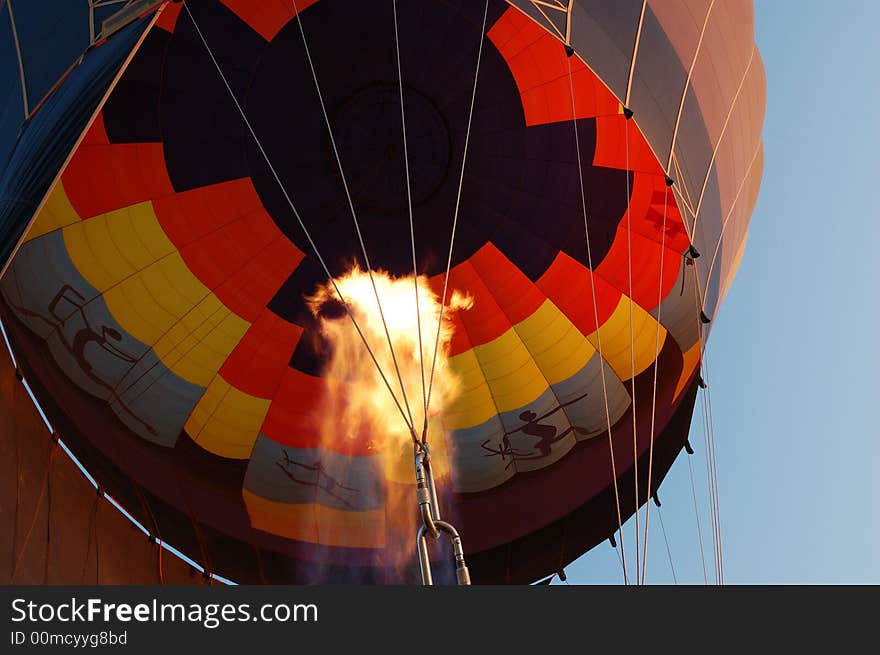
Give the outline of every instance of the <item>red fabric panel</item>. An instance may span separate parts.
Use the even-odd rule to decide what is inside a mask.
[[[473,305],[470,309],[457,312],[455,330],[450,348],[450,355],[458,354],[478,345],[487,343],[498,337],[511,328],[511,322],[502,310],[469,259],[451,269],[449,277],[449,290],[447,294],[447,304],[453,291],[457,290],[467,294],[473,298]],[[430,279],[431,286],[437,295],[442,297],[444,274],[439,274]],[[462,337],[457,336],[462,327]]]
[[[449,348],[449,355],[452,356],[465,352],[471,349],[472,345],[468,336],[464,325],[461,320],[461,312],[455,312],[450,315],[453,332]]]
[[[636,117],[628,121],[622,114],[616,114],[612,116],[601,116],[596,118],[597,139],[593,165],[623,170],[627,170],[627,137],[629,146],[628,169],[657,175],[664,176],[663,170],[641,132],[635,124]]]
[[[166,3],[160,15],[155,24],[155,26],[168,32],[173,33],[180,13],[184,4],[170,3]]]
[[[576,118],[584,118],[618,113],[619,103],[613,95],[577,56],[568,58],[560,41],[518,10],[510,7],[486,34],[507,63],[518,87],[522,101],[526,124],[533,125],[572,120],[571,88],[574,87]],[[571,67],[571,81],[569,81],[569,63]]]
[[[223,4],[233,12],[266,40],[271,41],[280,30],[297,12],[294,6],[294,0],[265,0],[258,2],[251,0],[221,0]],[[301,12],[316,2],[318,0],[296,0],[296,8]]]
[[[591,334],[610,317],[620,300],[621,293],[597,275],[591,275],[588,268],[564,253],[559,253],[555,260],[537,282],[537,285],[547,296],[584,335]],[[596,307],[598,314],[598,322],[593,307],[593,283],[595,283]]]
[[[332,433],[322,434],[318,416],[337,416],[341,407],[332,403],[345,403],[345,397],[330,397],[326,390],[326,381],[289,367],[284,372],[261,429],[261,433],[279,444],[299,448],[324,448],[350,456],[376,455],[371,436],[367,433],[355,438],[345,438]]]
[[[166,169],[162,143],[101,144],[80,145],[62,177],[64,187],[71,202],[80,217],[84,219],[166,195],[174,192]],[[92,138],[100,139],[98,130],[104,130],[96,124]]]
[[[261,431],[265,436],[282,445],[305,448],[314,448],[323,444],[315,420],[319,405],[323,400],[325,393],[325,383],[323,379],[309,375],[288,366],[284,371],[262,427]]]
[[[164,231],[179,249],[189,269],[231,309],[246,320],[254,321],[303,258],[303,254],[279,229],[263,207],[250,179],[240,179],[169,196],[154,203],[155,211]]]
[[[631,255],[632,285],[631,298],[640,306],[649,311],[656,307],[659,299],[660,265],[662,247],[656,242],[634,232],[628,234],[624,223],[618,230],[611,249],[595,273],[626,295],[630,296],[630,279],[628,262]],[[662,297],[666,297],[675,284],[682,258],[668,248],[663,258]],[[630,234],[629,253],[627,241]]]
[[[302,334],[302,328],[286,321],[275,314],[268,309],[264,309],[239,342],[220,370],[220,375],[229,383],[245,393],[261,398],[272,398],[280,384],[296,346]]]
[[[97,116],[83,137],[81,145],[109,145],[110,141],[106,131],[102,111]]]
[[[547,298],[533,283],[530,279],[492,244],[488,243],[469,259],[474,269],[488,288],[492,289],[492,294],[498,305],[504,312],[511,324],[516,324],[533,314]]]
[[[625,213],[620,220],[615,238],[609,251],[596,270],[597,274],[629,296],[629,263],[631,258],[633,300],[645,309],[653,309],[658,303],[661,252],[664,244],[667,250],[663,257],[662,296],[666,296],[675,284],[681,262],[680,254],[687,248],[689,242],[671,192],[667,193],[664,178],[640,173],[635,173],[629,208],[629,216]],[[666,220],[666,237],[663,237],[663,207],[664,197],[667,201]],[[627,232],[627,218],[632,231]]]

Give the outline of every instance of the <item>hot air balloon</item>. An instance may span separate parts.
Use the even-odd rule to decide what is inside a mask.
[[[547,577],[610,536],[652,496],[686,442],[707,334],[739,264],[761,179],[765,79],[754,41],[751,3],[702,0],[551,1],[271,0],[190,0],[139,8],[144,15],[107,40],[107,67],[99,76],[85,69],[104,46],[93,47],[32,118],[67,140],[35,132],[42,159],[10,157],[0,190],[30,189],[30,202],[3,211],[4,247],[15,252],[0,283],[0,314],[16,363],[4,359],[3,438],[9,450],[38,420],[11,376],[17,370],[59,436],[106,493],[150,534],[137,552],[153,561],[160,539],[186,554],[206,571],[240,582],[415,582],[416,481],[412,469],[412,444],[429,443],[443,515],[458,529],[474,583],[524,583]],[[76,580],[95,551],[87,519],[93,496],[82,496],[64,551],[52,569],[57,580]],[[27,469],[36,513],[58,465],[48,438],[41,454],[15,466]],[[16,535],[32,526],[29,515],[13,517]],[[50,111],[62,96],[82,111]],[[128,539],[120,531],[104,538],[118,547]],[[3,500],[19,508],[20,485]],[[13,537],[13,563],[25,546]]]

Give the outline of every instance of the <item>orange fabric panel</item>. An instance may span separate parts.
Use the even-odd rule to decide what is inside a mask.
[[[636,171],[663,176],[664,172],[647,142],[635,123],[637,116],[628,121],[622,113],[611,116],[600,116],[596,118],[596,148],[592,165],[610,168]],[[628,137],[629,155],[627,163],[627,139]]]
[[[84,219],[174,193],[165,165],[163,145],[155,143],[102,144],[93,143],[80,146],[62,176],[63,184],[72,205],[80,217]],[[95,139],[99,138],[97,130],[104,128],[102,124],[93,128]]]
[[[530,279],[490,242],[479,250],[469,259],[474,269],[488,288],[492,289],[492,295],[511,323],[516,324],[533,314],[547,298]]]
[[[559,253],[548,269],[537,281],[537,285],[579,330],[584,335],[590,335],[612,315],[620,300],[621,292],[596,275],[591,275],[588,268],[564,253]],[[593,308],[593,283],[595,283],[596,305],[598,320]]]
[[[249,321],[255,320],[280,289],[302,260],[303,255],[294,244],[283,235],[278,237],[266,247],[254,252],[254,256],[241,267],[234,271],[214,292],[225,305],[239,316]],[[188,258],[184,252],[184,259]]]
[[[103,118],[103,114],[101,111],[97,116],[83,137],[81,145],[109,145],[110,142],[106,130]]]
[[[673,189],[665,187],[665,181],[655,176],[638,176],[644,179],[637,182],[654,182],[649,202],[649,207],[643,215],[639,216],[639,220],[631,221],[633,231],[639,233],[660,243],[664,243],[666,247],[678,253],[685,252],[690,242],[682,217],[675,200]],[[663,234],[664,212],[665,210],[665,237]]]
[[[164,231],[179,249],[187,265],[203,284],[212,290],[225,305],[246,320],[253,321],[303,259],[303,254],[280,230],[265,210],[250,180],[245,178],[175,194],[154,202],[155,211]]]
[[[280,384],[296,346],[302,334],[302,328],[279,317],[268,309],[264,309],[247,331],[221,368],[220,375],[229,383],[245,393],[261,398],[272,398]]]
[[[160,15],[155,24],[155,26],[168,32],[173,33],[180,13],[183,7],[182,2],[181,4],[173,3],[166,3]]]
[[[521,12],[510,7],[486,33],[508,65],[520,92],[526,124],[533,125],[572,120],[571,88],[574,87],[576,118],[584,118],[618,113],[619,102],[577,55],[568,59],[561,43]],[[569,62],[571,66],[571,81],[569,81]]]
[[[296,15],[297,9],[301,12],[319,0],[296,0],[296,10],[294,6],[294,0],[265,0],[258,2],[251,0],[221,0],[224,5],[233,12],[266,40],[270,42],[285,24]]]
[[[640,306],[649,311],[658,305],[661,297],[661,271],[660,267],[662,246],[658,243],[634,232],[627,232],[624,223],[618,230],[611,249],[595,272],[626,295],[631,297]],[[662,286],[663,299],[674,287],[683,258],[667,248],[663,260]],[[632,290],[630,294],[630,262]]]
[[[473,298],[473,305],[470,309],[456,312],[458,321],[455,326],[455,335],[461,327],[467,338],[453,338],[450,349],[450,355],[458,354],[475,346],[487,343],[500,336],[512,327],[511,322],[502,310],[474,267],[468,260],[454,267],[449,273],[449,290],[447,294],[447,304],[453,291],[457,290],[467,294]],[[432,288],[438,296],[442,296],[444,274],[439,274],[430,279]]]
[[[460,315],[463,312],[455,312],[450,314],[444,314],[444,316],[449,315],[451,319],[451,323],[453,331],[449,347],[449,355],[453,356],[472,349],[472,345],[466,331],[464,324],[462,323]],[[437,330],[435,325],[434,330]]]
[[[364,456],[376,454],[371,435],[366,433],[349,438],[331,433],[321,435],[320,416],[338,416],[338,404],[344,402],[344,396],[332,398],[328,394],[325,379],[309,375],[289,366],[284,371],[260,432],[265,436],[279,444],[297,448],[323,448],[351,456]],[[388,380],[394,384],[393,376]]]
[[[242,216],[262,210],[262,204],[250,178],[241,178],[174,194],[154,201],[154,209],[163,229],[171,241],[179,248],[183,247],[206,236],[218,228]]]
[[[280,444],[293,447],[312,448],[323,445],[317,426],[315,418],[325,394],[325,383],[323,379],[309,375],[288,366],[284,371],[261,429],[262,434]]]
[[[665,177],[636,172],[633,177],[628,210],[624,212],[618,223],[618,227],[626,228],[628,218],[632,232],[657,242],[678,253],[685,252],[690,242],[679,211],[677,207],[672,189],[665,187]],[[664,202],[666,203],[665,220],[665,237],[664,233]]]
[[[673,194],[665,192],[665,177],[635,172],[628,209],[621,218],[611,247],[603,260],[596,268],[596,273],[625,294],[629,296],[630,284],[630,258],[632,274],[632,297],[637,304],[650,311],[658,304],[661,252],[665,246],[666,251],[663,256],[662,297],[666,296],[674,286],[682,260],[680,254],[687,248],[689,241],[674,202]],[[665,238],[663,234],[663,207],[664,197],[667,201]],[[626,230],[628,219],[630,230]]]

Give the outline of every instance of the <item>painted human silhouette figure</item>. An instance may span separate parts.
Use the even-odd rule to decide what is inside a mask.
[[[488,452],[484,457],[500,456],[503,461],[507,461],[505,469],[509,468],[516,461],[525,457],[529,453],[521,452],[511,446],[509,434],[504,434],[498,447],[493,448],[490,444],[491,438],[484,440],[481,444],[481,448]]]
[[[314,464],[306,464],[291,459],[287,450],[283,450],[283,459],[276,462],[288,479],[297,484],[315,488],[316,501],[318,491],[320,490],[343,503],[346,507],[353,508],[352,503],[340,494],[356,494],[359,490],[344,485],[328,474],[321,460],[316,460]],[[294,469],[300,469],[310,476],[314,474],[314,479],[303,479],[294,474]]]
[[[573,425],[559,432],[555,425],[540,422],[566,405],[561,405],[555,409],[540,417],[533,410],[525,410],[518,417],[525,423],[520,428],[504,434],[498,447],[494,448],[490,446],[491,439],[485,440],[480,446],[487,452],[486,457],[493,456],[499,456],[504,460],[511,458],[505,469],[516,461],[543,459],[551,454],[553,445],[573,432],[585,436],[590,435],[588,429]],[[532,446],[532,451],[524,452],[513,447],[510,442],[510,436],[519,432],[538,439]]]
[[[122,342],[122,334],[111,326],[102,326],[98,329],[94,328],[85,312],[86,298],[76,289],[66,283],[55,295],[47,308],[51,319],[27,308],[11,304],[17,312],[41,320],[49,325],[58,336],[61,342],[74,358],[83,373],[97,386],[108,392],[108,402],[114,404],[151,434],[155,436],[156,430],[133,412],[121,399],[113,386],[97,375],[86,356],[85,349],[90,344],[95,344],[115,358],[130,364],[138,363],[139,358],[126,352],[112,342]],[[83,327],[76,332],[72,339],[68,339],[63,328],[73,315],[79,316]],[[60,307],[63,303],[74,306],[74,312],[66,316],[62,315]]]

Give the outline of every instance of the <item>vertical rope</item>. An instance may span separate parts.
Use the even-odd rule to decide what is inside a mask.
[[[81,585],[85,584],[85,579],[92,547],[92,543],[95,537],[95,531],[96,517],[100,500],[100,496],[96,494],[91,512],[87,532],[88,530],[87,548],[79,581]]]
[[[486,0],[482,22],[473,87],[471,97],[463,153],[463,157],[457,190],[453,221],[442,295],[434,347],[433,357],[429,380],[426,404],[429,408],[439,345],[439,340],[448,290],[448,282],[459,213],[462,188],[465,171],[477,88],[488,14],[489,0]]]
[[[11,571],[15,571],[16,561],[16,549],[18,538],[18,525],[20,513],[21,495],[21,460],[19,440],[14,438],[16,463],[16,501],[14,513],[13,530],[11,557]],[[14,572],[8,582],[12,583],[14,578]]]
[[[591,296],[596,326],[597,346],[603,394],[611,468],[618,524],[618,530],[620,545],[620,552],[619,556],[624,578],[624,584],[628,584],[622,525],[622,517],[612,436],[605,369],[605,362],[602,352],[602,343],[599,329],[599,319],[588,224],[588,218],[582,168],[582,161],[577,124],[577,114],[570,59],[567,58],[570,95],[572,106],[572,120],[574,132],[581,200],[584,221],[587,257],[587,264],[590,275]]]
[[[248,118],[232,89],[215,56],[189,8],[188,4],[184,3],[184,8],[211,60],[240,115],[245,126],[253,139],[293,214],[296,219],[326,276],[334,288],[346,313],[349,317],[385,385],[409,430],[413,434],[413,426],[408,420],[407,415],[392,388],[360,326],[346,301],[294,203]]]
[[[626,213],[627,231],[627,258],[628,280],[630,344],[631,366],[631,378],[633,438],[633,462],[635,494],[634,498],[636,566],[637,581],[640,568],[639,509],[638,447],[637,438],[636,396],[635,379],[634,342],[633,309],[632,263],[631,250],[631,212],[629,156],[629,125],[631,114],[625,118],[625,122],[626,194],[627,209]]]
[[[132,481],[141,506],[152,525],[151,532],[153,542],[157,547],[157,571],[160,585],[164,585],[163,556],[163,550],[161,534],[159,526],[151,507],[143,492],[143,490],[137,482]]]
[[[406,191],[412,254],[413,276],[418,336],[423,412],[422,442],[427,440],[428,419],[428,409],[421,322],[417,263],[412,200],[410,171],[408,155],[408,148],[402,70],[400,53],[397,8],[397,0],[392,0],[393,8],[395,45],[399,87],[399,95],[406,183]]]
[[[658,506],[657,511],[661,529],[666,547],[666,550],[671,571],[673,578],[673,583],[677,586],[677,579],[670,546],[661,511]]]
[[[36,504],[30,525],[26,533],[25,538],[17,555],[10,579],[10,583],[14,582],[23,558],[37,521],[42,504],[47,492],[48,479],[53,459],[57,450],[57,443],[50,440],[50,447],[47,460],[47,467],[41,487],[41,492]]]
[[[297,22],[302,39],[306,56],[318,96],[322,113],[336,161],[352,218],[379,311],[393,363],[401,390],[403,400],[409,420],[407,424],[414,440],[416,440],[413,418],[404,383],[392,342],[374,277],[372,268],[347,182],[339,153],[313,61],[310,52],[296,0],[292,0]]]
[[[695,485],[692,465],[690,456],[687,457],[689,472],[690,482],[692,493],[697,529],[704,582],[704,584],[708,585],[708,578],[706,564],[699,509],[696,496]]]
[[[51,544],[52,506],[52,477],[54,457],[50,454],[48,462],[46,482],[47,515],[46,522],[46,547],[44,563],[44,570],[43,585],[48,584],[49,570],[51,554]],[[53,446],[53,454],[54,452],[54,444]]]
[[[664,205],[661,234],[660,271],[658,289],[658,298],[656,322],[655,351],[653,378],[651,418],[648,471],[646,497],[646,504],[642,566],[642,575],[641,584],[645,584],[646,577],[649,528],[650,501],[652,482],[652,475],[656,412],[656,405],[659,363],[659,347],[661,322],[661,307],[663,299],[663,281],[667,211],[669,185],[667,184],[664,195]]]

